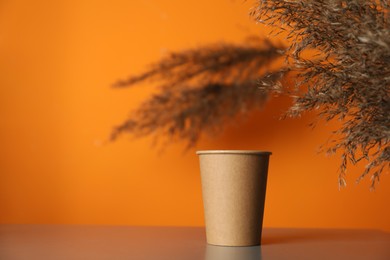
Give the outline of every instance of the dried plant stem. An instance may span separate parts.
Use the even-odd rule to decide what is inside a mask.
[[[348,1],[334,0],[330,1],[320,0],[259,0],[257,5],[251,13],[257,21],[282,28],[288,32],[288,38],[293,42],[288,48],[287,54],[293,58],[288,68],[298,72],[296,89],[308,88],[306,92],[297,98],[289,113],[292,117],[307,111],[321,108],[320,115],[327,121],[334,119],[339,119],[344,123],[335,133],[342,138],[333,141],[328,149],[328,153],[342,152],[339,180],[340,187],[345,186],[345,175],[348,163],[354,164],[363,159],[367,161],[366,168],[357,181],[371,173],[371,187],[374,188],[384,170],[389,167],[390,157],[390,148],[389,144],[390,134],[390,32],[389,1],[361,0],[352,0]],[[318,50],[320,55],[305,59],[302,54],[305,50]]]
[[[268,40],[252,39],[243,45],[223,44],[216,44],[172,54],[155,64],[146,72],[115,83],[115,87],[127,87],[145,81],[160,82],[158,93],[147,100],[124,122],[115,128],[110,138],[114,140],[124,132],[132,133],[137,136],[158,135],[168,136],[170,140],[182,139],[188,141],[188,148],[196,144],[202,132],[213,133],[224,125],[237,114],[243,114],[261,106],[266,98],[271,87],[258,89],[258,79],[263,78],[264,82],[271,79],[265,75],[265,67],[283,54],[283,48],[273,45]]]

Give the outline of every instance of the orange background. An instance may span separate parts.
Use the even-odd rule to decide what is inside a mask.
[[[261,149],[273,151],[270,167],[264,225],[268,227],[329,227],[390,229],[390,212],[388,205],[390,190],[390,176],[384,176],[376,191],[370,192],[368,179],[356,186],[354,181],[363,168],[349,168],[347,189],[338,191],[337,180],[338,158],[316,153],[316,149],[328,138],[332,125],[323,124],[313,130],[306,126],[314,119],[313,114],[306,115],[300,119],[279,121],[277,116],[288,107],[289,100],[282,98],[271,101],[262,112],[255,112],[240,124],[228,126],[222,134],[216,137],[204,137],[197,147],[183,155],[184,144],[180,143],[169,146],[162,155],[150,147],[151,139],[136,140],[126,137],[107,145],[99,145],[108,135],[112,127],[125,119],[129,112],[151,93],[152,88],[144,85],[137,88],[116,90],[109,87],[111,83],[132,73],[141,72],[146,65],[158,59],[168,50],[179,50],[217,41],[238,42],[250,33],[264,34],[270,30],[250,21],[248,14],[249,2],[223,0],[205,1],[193,0],[185,1],[159,0],[107,1],[45,0],[31,1],[5,0],[0,3],[0,119],[0,223],[116,224],[134,225],[204,225],[203,218],[198,160],[194,153],[195,149]]]

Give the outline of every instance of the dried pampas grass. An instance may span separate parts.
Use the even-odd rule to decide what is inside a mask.
[[[288,66],[291,70],[298,72],[296,83],[297,89],[307,88],[304,94],[298,97],[288,113],[293,117],[309,110],[320,109],[319,115],[327,121],[337,118],[343,122],[342,127],[336,131],[335,138],[331,142],[327,152],[332,154],[338,151],[342,151],[342,158],[339,179],[339,186],[345,186],[345,175],[348,163],[355,164],[361,160],[366,160],[366,168],[357,181],[370,174],[372,189],[379,180],[383,171],[389,167],[390,155],[389,140],[390,136],[390,32],[389,1],[361,0],[350,0],[346,1],[306,0],[285,1],[281,0],[260,0],[251,13],[256,20],[267,25],[275,26],[287,32],[291,43],[286,53],[292,59]],[[302,57],[302,52],[313,49],[319,52],[318,56],[306,59]]]
[[[327,121],[337,119],[342,121],[342,126],[338,129],[326,148],[326,152],[332,154],[340,151],[341,157],[339,180],[340,188],[346,185],[345,177],[348,164],[355,164],[360,161],[366,161],[366,168],[357,181],[369,175],[372,189],[389,166],[390,158],[390,90],[390,36],[389,1],[380,0],[258,0],[250,15],[261,23],[276,27],[287,34],[288,47],[278,46],[268,41],[256,39],[241,45],[225,44],[216,44],[172,54],[153,65],[146,72],[115,83],[115,87],[127,87],[146,81],[158,82],[158,93],[147,100],[124,122],[113,130],[111,139],[115,140],[121,133],[128,132],[136,136],[157,135],[163,134],[171,139],[187,139],[189,147],[194,146],[203,132],[215,132],[237,114],[241,114],[259,107],[271,92],[283,92],[296,97],[287,115],[297,116],[307,111],[318,109],[320,117]],[[282,56],[286,58],[286,65],[275,73],[265,74],[265,68],[272,62]],[[292,92],[278,80],[290,71],[294,72],[296,83],[296,90]],[[313,49],[317,54],[308,58],[302,53]]]

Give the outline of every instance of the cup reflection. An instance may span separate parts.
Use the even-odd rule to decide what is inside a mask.
[[[261,248],[260,246],[238,247],[234,247],[216,246],[207,244],[206,249],[205,260],[260,260],[262,259],[261,254]]]

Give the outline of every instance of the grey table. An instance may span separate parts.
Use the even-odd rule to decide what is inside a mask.
[[[263,233],[262,246],[252,247],[224,247],[207,245],[205,241],[205,233],[203,227],[143,227],[121,226],[87,226],[65,225],[0,225],[0,260],[32,260],[36,259],[71,260],[99,260],[103,259],[112,260],[128,259],[141,260],[157,259],[182,260],[228,260],[311,259],[377,259],[390,260],[390,233],[374,230],[305,229],[264,229]]]

